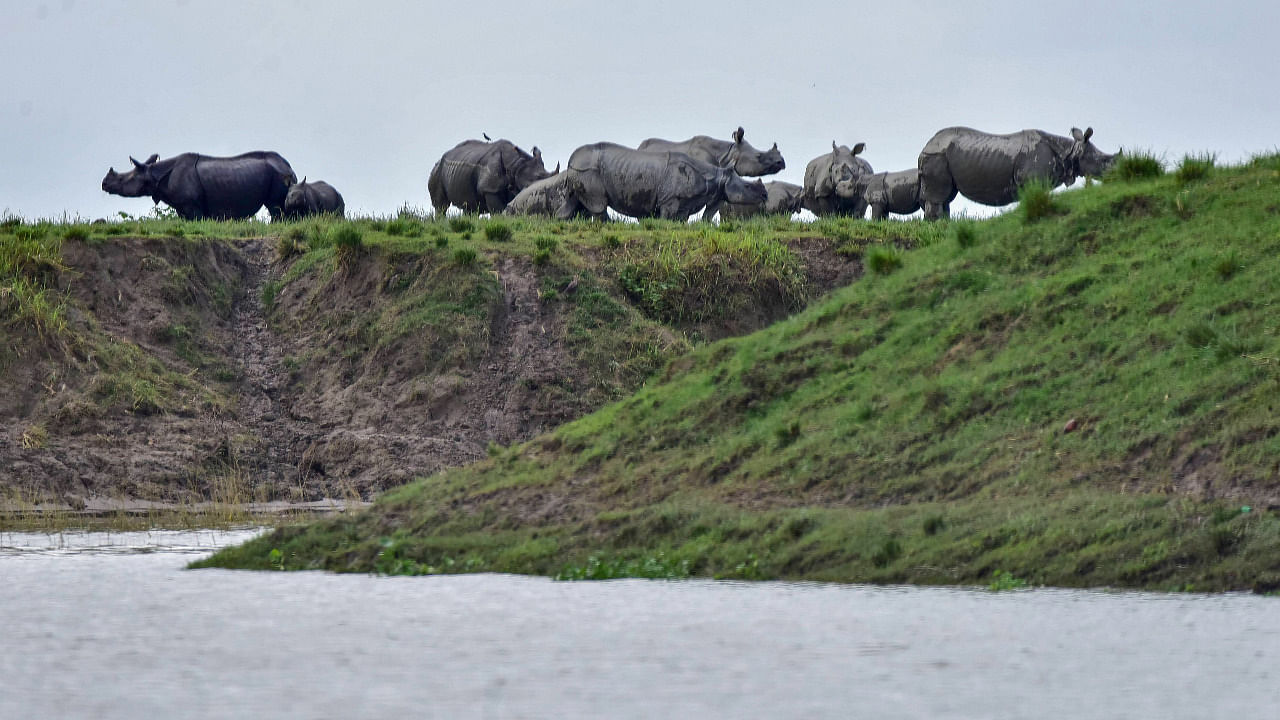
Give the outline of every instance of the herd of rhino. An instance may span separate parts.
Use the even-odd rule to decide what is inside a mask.
[[[805,208],[819,217],[833,215],[864,217],[869,206],[873,220],[922,210],[926,219],[946,218],[957,193],[979,204],[998,206],[1016,201],[1019,188],[1032,181],[1045,181],[1052,187],[1071,184],[1080,176],[1100,177],[1118,156],[1101,152],[1090,142],[1093,130],[1072,129],[1070,138],[1032,129],[1001,135],[956,126],[939,131],[922,148],[916,169],[877,173],[862,156],[864,142],[848,147],[832,143],[832,151],[808,162],[802,184],[743,180],[777,173],[786,166],[776,144],[765,152],[752,147],[740,126],[727,141],[699,135],[681,142],[649,138],[635,149],[604,141],[575,149],[564,170],[547,171],[537,146],[528,153],[507,140],[468,140],[445,152],[429,174],[428,189],[435,212],[442,215],[451,204],[467,213],[538,215],[568,219],[579,215],[606,221],[609,207],[623,216],[685,220],[702,210],[704,219],[798,212]],[[101,186],[105,192],[130,197],[149,196],[172,207],[183,219],[245,219],[265,206],[274,220],[345,211],[341,195],[326,182],[299,182],[288,162],[276,152],[258,152],[223,158],[188,153],[161,161],[156,154],[123,174],[110,169]]]

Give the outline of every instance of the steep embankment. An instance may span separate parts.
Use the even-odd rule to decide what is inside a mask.
[[[633,391],[662,364],[708,338],[747,332],[802,308],[810,299],[861,274],[862,239],[833,224],[825,239],[789,222],[753,224],[745,233],[661,223],[614,227],[526,220],[480,222],[464,218],[435,221],[406,216],[349,223],[314,221],[291,225],[151,221],[85,225],[7,222],[0,229],[0,413],[0,500],[96,508],[118,503],[240,502],[365,497],[423,474],[481,459],[498,446],[528,439]]]
[[[867,253],[868,276],[804,312],[750,336],[718,342],[681,357],[634,396],[469,467],[443,473],[386,494],[369,510],[275,533],[215,557],[209,565],[416,573],[482,569],[584,577],[701,575],[930,583],[983,582],[1269,590],[1280,587],[1280,433],[1280,347],[1273,304],[1280,288],[1273,261],[1280,247],[1280,158],[1269,155],[1239,169],[1186,168],[1176,175],[1107,184],[1054,196],[1056,207],[1032,202],[1039,220],[1017,212],[984,223],[952,223],[949,238],[905,254],[880,248]]]

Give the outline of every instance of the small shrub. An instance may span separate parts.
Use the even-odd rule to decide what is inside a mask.
[[[778,447],[785,447],[795,442],[801,436],[801,424],[797,421],[793,421],[788,424],[774,429]]]
[[[1008,572],[1003,570],[996,570],[993,574],[991,583],[988,585],[988,589],[995,592],[1022,589],[1027,587],[1027,583],[1024,579],[1019,578]]]
[[[1059,210],[1051,192],[1052,188],[1048,182],[1043,180],[1036,180],[1027,183],[1020,188],[1018,193],[1019,207],[1023,215],[1025,222],[1030,223],[1055,215]]]
[[[48,433],[45,427],[39,424],[34,424],[25,429],[21,436],[21,446],[25,449],[42,449],[46,446],[48,438]]]
[[[484,233],[487,240],[494,242],[505,242],[510,240],[513,234],[511,228],[507,225],[498,221],[491,221],[484,226]]]
[[[902,552],[902,548],[900,542],[893,536],[884,539],[871,555],[872,563],[878,568],[882,568],[886,567],[901,556]]]
[[[64,239],[68,240],[85,241],[89,236],[88,229],[80,225],[75,225],[66,229],[64,233]]]
[[[454,264],[464,267],[469,267],[475,264],[478,256],[476,250],[472,248],[459,248],[454,251],[452,256]]]
[[[443,249],[447,247],[449,243],[449,238],[443,235],[439,235],[435,237],[435,244],[437,248]]]
[[[1150,152],[1142,149],[1121,154],[1105,178],[1109,180],[1130,181],[1142,180],[1159,177],[1164,174],[1165,170],[1163,161]]]
[[[451,231],[459,233],[470,233],[473,229],[473,222],[468,218],[460,216],[456,216],[448,219],[449,227]]]
[[[925,518],[922,525],[922,529],[925,534],[931,536],[935,535],[946,527],[945,518],[939,514],[935,514]]]
[[[295,226],[278,237],[276,244],[276,252],[278,260],[285,260],[295,255],[300,254],[306,251],[306,247],[305,243],[306,235],[305,231],[300,227]]]
[[[166,236],[177,238],[183,238],[186,234],[185,228],[181,225],[172,225],[166,232]]]
[[[534,264],[538,266],[546,265],[550,260],[552,254],[546,250],[537,250],[534,254],[532,259]]]
[[[410,224],[405,218],[397,218],[386,223],[385,231],[388,235],[395,236],[403,236],[408,235],[410,228]]]
[[[877,247],[870,250],[867,255],[866,262],[867,268],[877,274],[886,275],[901,267],[903,263],[902,254],[893,248],[883,247]]]
[[[1175,173],[1175,178],[1178,184],[1183,185],[1208,177],[1214,168],[1216,160],[1216,155],[1211,153],[1205,153],[1197,155],[1185,155]]]
[[[621,246],[621,241],[616,234],[606,234],[603,238],[604,245],[608,248],[615,249]]]
[[[1223,280],[1228,280],[1240,271],[1243,267],[1243,263],[1238,255],[1235,251],[1231,251],[1226,255],[1218,259],[1214,264],[1213,268],[1218,277]]]
[[[977,241],[977,231],[973,223],[964,221],[954,222],[952,228],[952,233],[958,246],[964,249],[970,248],[976,245]]]
[[[1184,337],[1189,345],[1194,348],[1205,348],[1214,344],[1218,338],[1217,332],[1207,323],[1201,322],[1188,327],[1184,332]]]
[[[354,261],[364,250],[362,232],[352,224],[344,223],[333,227],[329,233],[330,239],[335,248],[335,256],[339,264],[346,265]]]
[[[535,241],[536,249],[552,252],[558,247],[558,241],[556,238],[549,236],[540,236]]]

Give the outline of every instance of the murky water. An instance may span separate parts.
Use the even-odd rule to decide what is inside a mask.
[[[499,575],[408,578],[183,570],[188,560],[253,533],[204,532],[48,535],[0,534],[0,718],[759,718],[1188,718],[1271,717],[1280,704],[1280,600],[1246,595],[1199,596],[1053,591],[998,593],[970,590],[761,583],[624,581],[572,583]]]

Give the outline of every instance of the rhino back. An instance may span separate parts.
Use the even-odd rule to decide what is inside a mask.
[[[227,158],[200,156],[194,169],[201,191],[204,214],[214,218],[248,218],[265,205],[278,208],[283,206],[285,196],[293,178],[291,170],[288,177],[283,177],[275,159],[267,157],[265,153],[251,153]]]
[[[568,194],[569,189],[566,183],[568,173],[562,173],[532,183],[514,197],[505,210],[506,214],[519,215],[542,215],[551,216],[559,210]]]
[[[767,195],[765,206],[765,212],[772,214],[797,212],[801,209],[803,186],[781,181],[773,181],[765,184]]]

